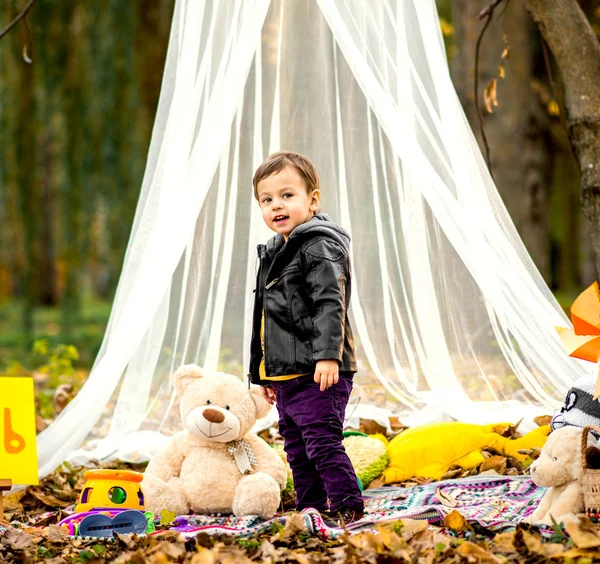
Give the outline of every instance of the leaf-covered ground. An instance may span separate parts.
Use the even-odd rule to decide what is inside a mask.
[[[429,526],[425,521],[405,520],[392,521],[379,525],[377,531],[344,536],[336,540],[327,540],[307,533],[302,516],[290,511],[286,526],[275,524],[271,530],[251,538],[237,539],[227,536],[210,536],[204,533],[187,540],[174,531],[167,530],[156,535],[141,537],[117,534],[110,540],[89,540],[69,537],[57,524],[64,516],[63,510],[75,502],[77,495],[84,483],[83,469],[62,469],[51,475],[38,486],[29,488],[5,498],[6,519],[0,525],[8,528],[0,538],[0,562],[34,562],[45,561],[54,564],[77,562],[191,563],[195,564],[265,562],[286,562],[303,564],[327,562],[342,563],[514,563],[575,562],[582,564],[600,561],[600,534],[595,526],[585,519],[578,524],[566,524],[566,530],[558,527],[551,541],[545,540],[531,527],[519,526],[512,532],[495,535],[489,530],[471,527],[457,510],[448,515],[444,529]],[[506,460],[494,467],[500,470],[518,467],[514,461]],[[140,470],[144,467],[128,465],[130,469]],[[115,462],[105,467],[119,467]]]
[[[568,526],[569,540],[559,531],[555,542],[542,542],[540,535],[525,527],[517,527],[516,531],[495,536],[484,529],[474,530],[457,514],[449,514],[445,530],[432,527],[423,521],[400,520],[379,525],[376,533],[362,533],[344,536],[337,540],[326,540],[307,534],[302,516],[291,512],[285,526],[274,525],[272,530],[252,538],[236,539],[226,536],[212,536],[202,533],[187,541],[176,532],[167,530],[155,536],[125,536],[117,534],[110,540],[87,540],[68,537],[64,530],[56,525],[61,516],[60,511],[44,522],[38,522],[36,527],[16,526],[18,521],[25,522],[50,510],[58,510],[75,501],[76,486],[82,483],[81,471],[55,473],[40,486],[7,498],[7,517],[13,524],[0,539],[0,561],[15,562],[33,562],[44,561],[56,564],[71,562],[109,562],[160,563],[175,562],[199,564],[261,562],[286,562],[303,564],[327,562],[344,563],[456,563],[463,562],[500,564],[505,563],[577,562],[581,564],[600,561],[600,534],[590,522]]]
[[[518,526],[514,532],[496,535],[491,531],[478,527],[474,529],[457,510],[449,514],[443,529],[431,526],[424,521],[402,520],[383,523],[375,531],[343,536],[335,541],[308,534],[302,517],[290,510],[285,527],[275,523],[272,529],[250,538],[239,539],[228,536],[210,536],[202,532],[194,538],[186,540],[175,531],[167,530],[155,535],[141,537],[117,534],[109,540],[71,538],[56,524],[66,515],[65,509],[74,504],[85,481],[82,468],[64,468],[47,477],[39,486],[28,488],[5,498],[5,520],[0,522],[0,562],[48,562],[55,564],[82,562],[187,563],[201,564],[251,562],[285,562],[305,564],[327,562],[340,563],[505,563],[576,562],[582,564],[600,561],[600,533],[589,521],[558,527],[553,538],[544,540],[536,530],[527,526]],[[452,467],[444,478],[457,478],[478,473],[508,475],[526,474],[528,465],[539,452],[531,451],[526,463],[491,452],[483,452],[487,460],[478,468],[467,471]],[[55,388],[46,406],[39,406],[43,417],[38,416],[38,431],[63,409],[73,393],[70,389],[41,384],[43,388]],[[370,434],[386,430],[375,422],[361,420],[361,431]],[[143,472],[144,467],[113,463],[103,466],[109,468],[124,467]],[[393,417],[390,421],[393,434],[406,428]],[[408,487],[430,481],[416,478],[400,485]],[[270,442],[278,442],[279,436],[267,431],[262,436]],[[288,510],[293,507],[293,499],[285,498],[282,509]],[[516,432],[515,427],[506,427],[505,433],[508,437]],[[371,486],[380,486],[376,480]]]

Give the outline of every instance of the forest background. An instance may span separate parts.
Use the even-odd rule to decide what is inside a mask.
[[[37,0],[25,19],[0,40],[0,372],[15,370],[67,342],[79,351],[79,356],[67,352],[84,372],[91,366],[101,343],[121,269],[142,180],[160,87],[174,0]],[[491,0],[437,0],[453,81],[472,127],[483,149],[480,115],[484,125],[494,177],[503,200],[538,269],[564,307],[596,277],[596,267],[581,208],[579,171],[561,116],[563,105],[561,79],[550,54],[545,55],[540,33],[520,0],[499,6],[481,41],[475,94],[476,46],[483,22],[477,15]],[[27,5],[23,0],[0,0],[0,30]],[[597,37],[600,37],[600,0],[579,1]]]

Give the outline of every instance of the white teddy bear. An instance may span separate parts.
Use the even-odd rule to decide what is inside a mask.
[[[287,477],[282,459],[268,444],[250,431],[256,420],[266,415],[271,408],[257,389],[249,390],[236,376],[220,373],[204,373],[197,365],[187,365],[180,368],[173,376],[176,391],[181,396],[180,413],[185,428],[175,435],[162,453],[153,458],[146,469],[143,485],[147,509],[157,515],[164,509],[172,511],[179,515],[192,513],[233,513],[237,516],[257,514],[266,519],[271,518],[279,508],[281,492],[285,486]]]
[[[557,523],[573,517],[584,510],[584,504],[581,480],[582,473],[581,428],[572,426],[567,426],[552,432],[542,450],[540,456],[531,466],[531,478],[536,485],[549,488],[535,511],[526,521],[536,524],[552,524],[552,516]]]

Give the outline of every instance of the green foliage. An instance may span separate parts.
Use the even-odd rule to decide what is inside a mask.
[[[85,562],[95,559],[98,556],[94,551],[85,549],[80,552],[76,561]]]
[[[38,411],[42,418],[53,418],[56,414],[56,407],[54,398],[55,390],[64,383],[70,386],[73,394],[77,392],[83,383],[86,373],[76,373],[74,363],[80,358],[77,348],[72,345],[60,344],[53,346],[45,339],[41,339],[34,342],[31,353],[31,363],[28,367],[17,361],[12,361],[7,364],[4,370],[0,370],[0,376],[34,377],[37,389],[36,396]]]
[[[243,549],[251,552],[258,549],[262,543],[258,539],[254,538],[237,538],[236,541]]]
[[[43,546],[39,546],[37,549],[37,554],[39,558],[47,559],[51,559],[55,556],[55,552],[51,549],[47,548]]]
[[[175,522],[176,517],[176,513],[166,510],[163,509],[161,512],[160,523],[161,526],[166,528],[167,527],[172,526]]]
[[[558,523],[552,515],[550,515],[552,526],[553,533],[548,540],[555,543],[568,543],[571,539],[566,535],[564,527],[564,523]]]
[[[33,349],[33,353],[47,361],[38,370],[49,375],[50,384],[56,386],[62,377],[72,377],[75,373],[73,362],[79,360],[79,354],[76,348],[72,345],[67,345],[59,344],[51,349],[47,339],[42,339],[34,342]]]
[[[110,302],[101,302],[87,298],[82,303],[81,313],[77,326],[68,336],[63,329],[61,311],[56,307],[37,308],[33,318],[33,330],[30,338],[22,330],[19,320],[20,312],[20,302],[11,302],[0,306],[0,372],[19,371],[18,365],[29,366],[39,366],[41,356],[47,355],[42,341],[46,341],[48,349],[55,349],[66,342],[76,348],[80,356],[78,360],[70,359],[78,366],[85,369],[90,368],[101,345],[111,306]],[[60,359],[70,355],[73,351],[63,351],[56,349]],[[56,368],[58,363],[54,362],[51,368]]]
[[[106,546],[99,544],[95,544],[97,545],[92,546],[92,550],[99,558],[103,557],[106,552]]]
[[[285,526],[277,521],[273,521],[271,524],[271,534],[275,535],[278,534],[281,536],[283,535],[285,530]]]

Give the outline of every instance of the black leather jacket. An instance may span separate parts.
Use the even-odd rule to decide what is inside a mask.
[[[326,214],[317,214],[309,221],[297,227],[285,242],[281,235],[275,235],[267,244],[258,246],[259,263],[255,293],[249,374],[250,379],[254,384],[269,385],[268,381],[260,380],[259,369],[263,354],[260,339],[261,317],[264,309],[265,372],[267,376],[313,373],[317,360],[336,359],[340,364],[340,372],[357,372],[352,331],[348,318],[351,290],[351,276],[349,256],[349,236],[343,229],[332,222]]]

